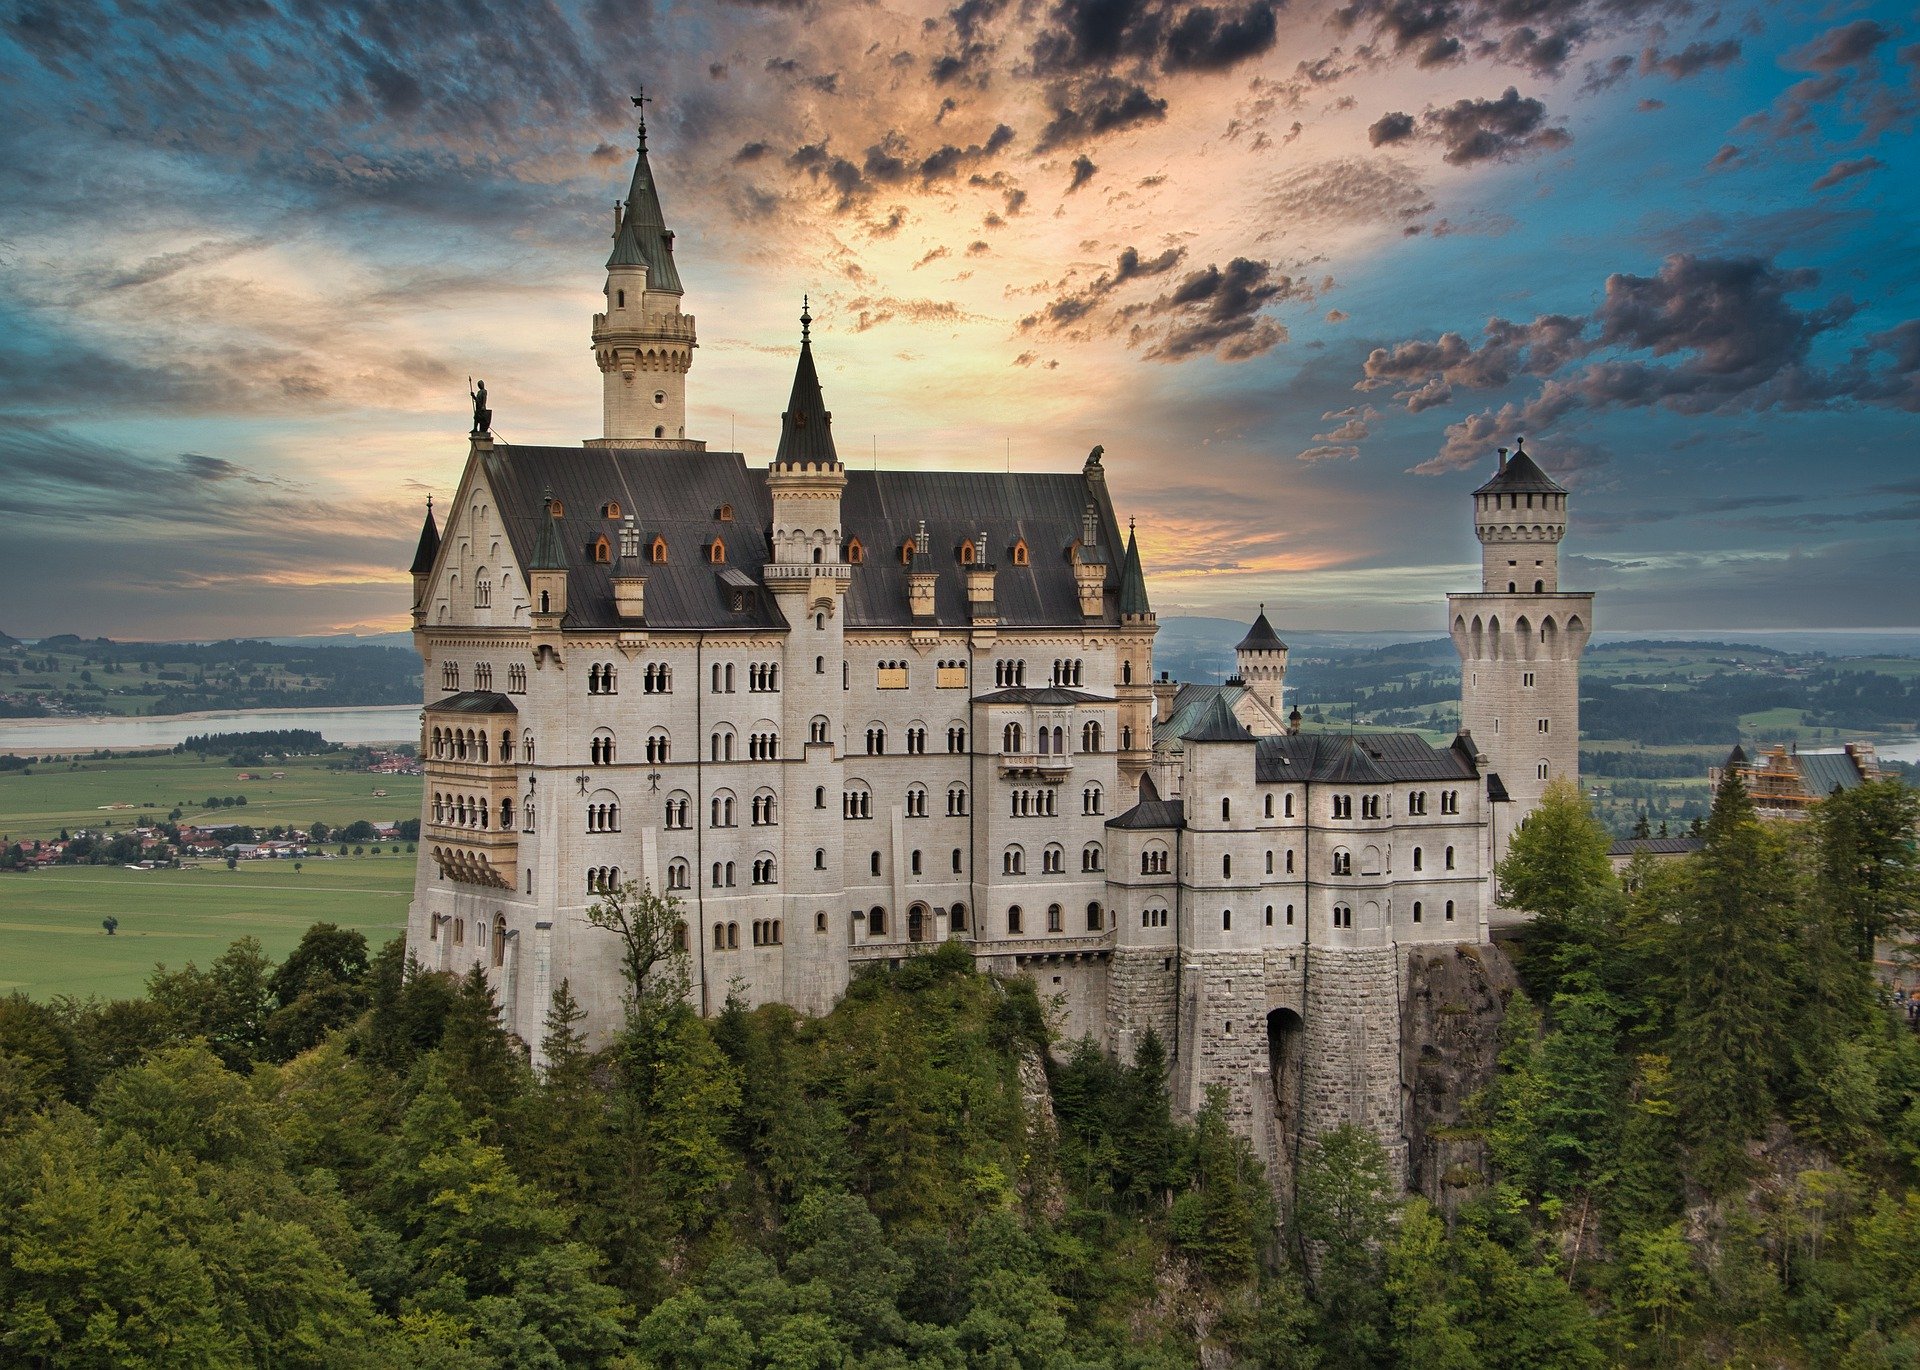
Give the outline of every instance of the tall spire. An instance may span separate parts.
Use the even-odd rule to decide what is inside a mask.
[[[649,289],[678,294],[684,292],[672,255],[673,233],[667,229],[649,161],[643,103],[650,98],[643,94],[632,97],[641,114],[637,130],[636,160],[625,209],[607,266],[646,266]]]
[[[788,408],[782,415],[780,437],[775,459],[776,463],[816,463],[839,464],[831,428],[831,414],[826,410],[811,350],[810,335],[811,318],[807,300],[803,295],[801,347]]]
[[[410,574],[422,575],[431,573],[441,540],[432,508],[432,498],[429,494],[426,512]]]
[[[1130,519],[1128,540],[1122,570],[1119,603],[1119,611],[1122,617],[1148,615],[1151,611],[1144,581],[1144,577],[1133,524]]]

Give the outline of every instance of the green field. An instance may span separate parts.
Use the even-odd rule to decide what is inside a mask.
[[[161,753],[97,761],[35,765],[30,775],[19,771],[0,772],[0,834],[7,843],[56,837],[61,830],[119,828],[164,819],[175,806],[184,810],[180,822],[246,824],[261,828],[283,823],[303,827],[318,818],[339,827],[361,819],[382,823],[420,817],[423,781],[419,776],[389,776],[327,769],[328,757],[298,758],[247,771],[256,779],[239,781],[240,770],[225,764],[225,759]],[[203,810],[207,797],[246,796],[247,805]],[[283,780],[257,778],[284,770]],[[385,797],[373,796],[374,789],[385,789]]]
[[[255,936],[274,960],[286,956],[312,922],[327,921],[361,930],[375,949],[403,929],[416,865],[413,855],[306,860],[297,875],[289,861],[244,862],[233,872],[218,864],[173,871],[142,872],[107,866],[73,866],[0,877],[0,933],[8,950],[0,962],[0,994],[21,990],[38,999],[63,994],[120,998],[138,995],[157,961],[176,968],[194,960],[203,967],[240,936]],[[100,924],[109,914],[120,920],[116,935],[107,937]]]

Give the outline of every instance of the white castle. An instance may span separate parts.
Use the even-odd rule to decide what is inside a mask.
[[[605,437],[562,448],[496,442],[479,404],[467,462],[441,531],[429,509],[413,568],[413,634],[424,664],[426,799],[407,946],[423,967],[489,975],[509,1028],[537,1047],[552,994],[564,978],[601,1035],[618,1021],[623,987],[614,938],[585,918],[602,891],[636,879],[681,901],[695,1007],[714,1013],[730,995],[825,1012],[859,969],[961,939],[985,968],[1033,976],[1064,1033],[1127,1055],[1150,1028],[1169,1050],[1177,1105],[1197,1109],[1209,1084],[1227,1085],[1240,1127],[1280,1143],[1347,1120],[1370,1125],[1404,1164],[1401,1008],[1410,951],[1488,940],[1495,860],[1550,778],[1577,775],[1577,674],[1593,597],[1557,588],[1567,493],[1518,452],[1473,497],[1484,562],[1480,592],[1450,596],[1451,632],[1463,662],[1463,733],[1443,748],[1410,733],[1305,733],[1284,700],[1288,650],[1262,613],[1237,650],[1238,676],[1224,685],[1177,684],[1153,675],[1155,620],[1131,523],[1123,541],[1098,448],[1073,472],[856,471],[839,461],[803,314],[797,367],[773,462],[763,467],[686,437],[686,382],[696,340],[647,156],[644,127],[591,335],[604,386]]]

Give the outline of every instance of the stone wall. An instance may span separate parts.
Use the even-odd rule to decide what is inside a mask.
[[[1349,1123],[1369,1128],[1387,1150],[1392,1173],[1399,1182],[1406,1174],[1407,1148],[1402,1126],[1400,950],[1393,948],[1313,948],[1308,950],[1303,1039],[1301,1128],[1309,1138]]]
[[[1108,964],[1108,1011],[1106,1047],[1121,1061],[1131,1063],[1139,1042],[1150,1028],[1158,1035],[1164,1050],[1170,1057],[1176,1048],[1176,975],[1172,965],[1173,952],[1169,949],[1126,947],[1116,947]]]
[[[1489,1166],[1483,1129],[1469,1118],[1472,1103],[1493,1082],[1507,1002],[1518,986],[1517,976],[1505,953],[1493,944],[1481,944],[1409,951],[1402,1014],[1402,1072],[1406,1087],[1405,1123],[1408,1140],[1408,1186],[1448,1212],[1488,1183]]]

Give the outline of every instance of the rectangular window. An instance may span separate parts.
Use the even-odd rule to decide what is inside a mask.
[[[942,665],[937,669],[936,687],[940,689],[965,689],[967,684],[967,673],[964,667],[958,666]]]
[[[1536,681],[1535,672],[1528,671],[1523,673],[1522,683],[1524,688],[1534,688]]]

